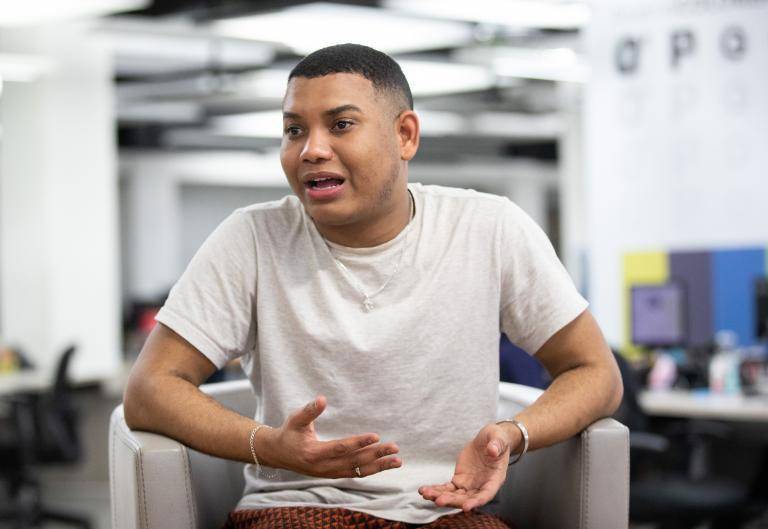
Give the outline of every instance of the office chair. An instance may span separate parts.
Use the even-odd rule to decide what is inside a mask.
[[[112,529],[194,529],[220,526],[243,494],[243,464],[205,455],[165,436],[129,429],[124,419],[123,409],[121,405],[113,412],[110,426],[110,472]],[[628,485],[628,458],[627,429],[612,419],[601,419],[589,426],[579,435],[558,444],[530,453],[518,464],[510,467],[505,485],[489,509],[526,529],[627,529]],[[228,408],[247,416],[253,416],[258,404],[248,379],[200,386],[202,390]],[[498,417],[511,417],[534,402],[542,394],[541,390],[515,384],[500,383]]]
[[[71,401],[71,388],[68,378],[68,369],[76,348],[72,345],[64,351],[59,360],[51,388],[43,393],[22,393],[6,399],[10,405],[9,427],[0,427],[6,434],[0,440],[0,478],[8,483],[12,505],[10,509],[0,510],[0,520],[12,521],[19,529],[39,526],[44,521],[55,521],[87,529],[92,526],[86,518],[47,508],[42,504],[39,483],[34,475],[33,466],[52,463],[73,463],[80,460],[81,452],[77,426],[77,413]]]
[[[747,487],[730,479],[710,475],[705,459],[707,445],[713,438],[724,437],[728,429],[720,424],[703,421],[680,423],[662,435],[649,431],[649,419],[638,403],[637,395],[640,385],[632,368],[622,355],[614,351],[624,385],[624,398],[614,417],[630,428],[630,521],[635,522],[651,522],[659,524],[659,529],[683,529],[692,528],[709,521],[711,529],[737,528],[748,519],[751,511]]]

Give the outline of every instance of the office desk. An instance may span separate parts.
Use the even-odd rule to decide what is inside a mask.
[[[721,395],[680,390],[660,391],[654,391],[644,390],[639,393],[639,402],[645,413],[651,416],[665,416],[730,421],[768,423],[768,396],[760,396],[746,397],[742,395]]]

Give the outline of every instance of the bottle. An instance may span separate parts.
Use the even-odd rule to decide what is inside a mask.
[[[740,377],[740,352],[737,347],[738,343],[738,338],[735,332],[728,330],[722,330],[717,332],[715,337],[716,351],[710,362],[709,369],[709,381],[710,391],[714,393],[733,395],[741,392]]]

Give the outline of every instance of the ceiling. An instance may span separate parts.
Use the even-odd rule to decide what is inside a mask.
[[[423,121],[423,138],[420,159],[443,158],[459,151],[468,156],[523,156],[548,159],[556,157],[556,143],[562,128],[558,84],[583,82],[586,74],[579,36],[590,14],[582,2],[549,0],[525,1],[506,0],[442,1],[368,0],[328,2],[216,0],[153,0],[142,8],[102,18],[96,30],[108,37],[115,59],[120,145],[124,148],[196,149],[201,148],[267,150],[278,146],[280,135],[280,103],[289,70],[305,53],[338,42],[361,42],[391,54],[399,61],[412,86],[417,110]]]

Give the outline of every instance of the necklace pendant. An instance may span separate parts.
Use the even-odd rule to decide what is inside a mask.
[[[373,310],[374,306],[373,302],[366,296],[363,301],[362,305],[365,312],[369,312]]]

